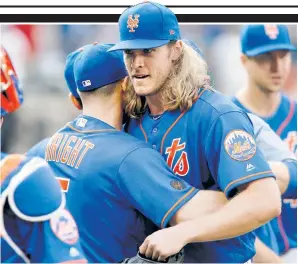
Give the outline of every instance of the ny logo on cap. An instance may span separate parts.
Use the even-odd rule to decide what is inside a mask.
[[[134,28],[137,28],[138,27],[139,19],[137,19],[141,16],[137,14],[136,15],[135,13],[134,18],[133,20],[132,15],[129,15],[128,17],[127,24],[127,28],[130,28],[129,32],[135,32]]]
[[[275,25],[264,25],[265,32],[267,36],[271,39],[276,39],[279,33],[278,27]]]

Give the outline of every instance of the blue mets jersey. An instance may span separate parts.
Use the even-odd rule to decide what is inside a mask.
[[[138,138],[149,142],[153,148],[160,152],[176,175],[180,177],[196,188],[203,189],[222,190],[228,198],[233,197],[237,192],[237,187],[261,178],[274,176],[256,145],[252,125],[246,114],[221,94],[214,91],[201,89],[197,100],[188,111],[182,112],[178,110],[165,112],[162,116],[153,118],[147,111],[140,120],[132,120],[128,128],[129,133]],[[195,263],[199,262],[228,263],[244,263],[253,257],[255,253],[254,243],[255,239],[254,233],[250,233],[231,239],[213,242],[188,244],[185,248],[185,262]]]
[[[188,201],[197,193],[196,189],[174,175],[161,156],[144,142],[114,128],[98,119],[81,114],[77,119],[69,123],[55,134],[48,142],[44,141],[31,149],[27,155],[39,155],[46,159],[55,172],[66,195],[67,205],[77,221],[80,232],[82,246],[87,258],[93,262],[119,262],[125,258],[134,256],[137,252],[138,248],[145,238],[143,216],[148,218],[161,228],[167,226],[172,216]]]
[[[261,117],[265,122],[269,124],[271,128],[275,131],[288,146],[290,150],[296,154],[297,152],[297,103],[289,100],[286,96],[282,95],[280,104],[277,110],[272,116],[268,117]],[[287,199],[283,198],[282,211],[281,215],[277,218],[271,221],[272,226],[275,234],[277,238],[279,249],[279,253],[286,252],[289,248],[293,248],[297,247],[297,199]],[[252,112],[248,109],[246,109],[234,96],[233,102],[247,112]],[[291,182],[288,184],[292,184]]]
[[[61,191],[60,187],[52,171],[46,162],[38,157],[30,158],[23,155],[6,155],[1,153],[1,193],[1,214],[3,218],[0,223],[1,227],[1,261],[5,263],[21,263],[28,262],[39,263],[43,262],[47,263],[68,262],[66,263],[76,262],[87,263],[79,243],[79,236],[76,224],[72,216],[65,208],[65,198]]]

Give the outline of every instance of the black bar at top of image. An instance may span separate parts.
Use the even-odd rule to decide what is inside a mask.
[[[165,5],[169,8],[298,8],[298,5]],[[111,6],[103,5],[0,5],[0,8],[126,8],[131,6],[133,5],[115,5]]]
[[[228,14],[176,14],[178,21],[181,22],[192,23],[190,22],[207,23],[265,23],[269,23],[273,22],[278,23],[297,23],[298,18],[297,14]],[[105,23],[118,22],[119,14],[1,14],[0,19],[0,23]]]

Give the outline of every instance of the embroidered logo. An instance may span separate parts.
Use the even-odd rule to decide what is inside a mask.
[[[187,155],[187,152],[183,151],[180,155],[179,159],[177,161],[174,166],[174,160],[177,152],[178,152],[185,149],[186,143],[179,144],[180,142],[180,138],[175,138],[172,142],[171,146],[167,148],[165,153],[168,154],[167,159],[167,163],[172,169],[175,174],[181,176],[186,176],[189,171],[189,163]]]
[[[272,25],[264,25],[265,33],[269,38],[273,40],[276,39],[279,33],[278,27],[276,25],[270,24]]]
[[[170,184],[174,189],[178,190],[182,190],[186,188],[185,184],[180,181],[176,180],[172,180],[170,183]]]
[[[128,17],[127,24],[127,28],[131,29],[128,31],[130,32],[135,32],[135,30],[134,29],[138,27],[139,19],[140,15],[136,14],[134,16],[134,19],[132,15],[129,15]]]
[[[256,144],[254,138],[247,132],[243,130],[232,130],[226,137],[224,141],[224,146],[226,151],[230,157],[236,160],[241,161],[249,160],[250,159],[255,155],[256,151]]]
[[[76,121],[76,125],[83,128],[86,126],[87,121],[88,120],[84,118],[80,118]]]
[[[248,163],[246,167],[246,170],[247,172],[255,169],[255,165],[254,167],[251,163]]]
[[[64,209],[60,211],[60,212],[50,219],[50,225],[52,230],[57,237],[62,241],[68,244],[74,244],[78,241],[79,237],[78,229],[75,221],[72,216],[67,210]]]
[[[84,80],[86,81],[82,81],[83,86],[86,87],[91,85],[91,80]]]

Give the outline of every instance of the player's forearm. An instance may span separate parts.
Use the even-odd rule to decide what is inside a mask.
[[[268,178],[254,182],[253,186],[249,186],[220,209],[215,212],[201,216],[193,220],[182,223],[176,226],[178,233],[181,230],[181,236],[187,243],[220,240],[237,236],[244,234],[253,230],[280,214],[281,208],[280,193],[276,184],[273,178]]]
[[[177,224],[181,223],[185,221],[192,220],[202,215],[208,214],[217,210],[227,203],[228,201],[226,197],[223,192],[208,190],[200,190],[196,195],[181,208],[179,210],[171,219],[169,223],[173,226]]]
[[[296,199],[297,197],[297,161],[294,159],[287,159],[280,162],[269,162],[270,165],[276,175],[276,180],[278,184],[282,194],[282,198]]]
[[[272,250],[268,247],[261,241],[257,238],[256,237],[255,246],[256,250],[256,254],[253,259],[253,263],[282,263],[282,261],[280,257]]]
[[[285,194],[283,193],[287,190],[288,184],[289,186],[290,176],[289,171],[286,165],[281,162],[268,162],[270,166],[271,170],[272,170],[276,177],[276,181],[280,190],[281,194]]]

